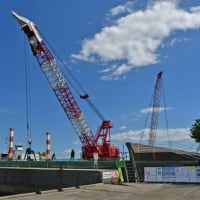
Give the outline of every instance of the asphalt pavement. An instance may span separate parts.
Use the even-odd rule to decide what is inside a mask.
[[[156,184],[134,183],[126,183],[119,185],[106,184],[100,183],[102,184],[97,184],[93,185],[83,186],[76,188],[75,187],[63,189],[63,191],[52,190],[48,191],[42,191],[41,194],[31,193],[16,195],[5,197],[0,197],[0,200],[4,199],[15,200],[67,200],[110,200],[168,200],[186,200],[190,199],[193,200],[200,200],[200,185],[196,184],[160,184],[154,183]]]

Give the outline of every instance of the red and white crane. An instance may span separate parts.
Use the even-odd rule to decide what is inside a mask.
[[[110,137],[110,129],[112,126],[110,120],[103,120],[95,136],[93,134],[84,117],[82,112],[79,107],[69,87],[67,82],[58,66],[57,60],[56,59],[43,39],[40,34],[37,27],[33,22],[26,18],[17,14],[16,12],[12,11],[12,15],[16,18],[22,29],[28,38],[33,54],[36,58],[43,72],[56,96],[73,127],[76,132],[82,143],[82,155],[83,159],[89,159],[93,158],[94,153],[98,153],[99,159],[119,158],[119,148],[111,144]],[[88,95],[83,95],[82,98],[88,98]],[[102,142],[98,141],[102,138]]]
[[[158,119],[160,106],[160,101],[162,85],[162,76],[163,72],[161,71],[157,74],[157,78],[156,83],[154,88],[153,99],[153,103],[152,112],[150,128],[149,137],[149,145],[154,146],[155,146],[156,139],[156,135],[158,123]]]

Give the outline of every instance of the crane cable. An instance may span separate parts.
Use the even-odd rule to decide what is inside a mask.
[[[64,64],[64,67],[65,69],[76,83],[82,91],[85,94],[83,95],[82,95],[79,93],[77,88],[73,85],[71,81],[70,82],[68,78],[68,80],[70,84],[79,95],[81,99],[85,99],[88,104],[96,114],[101,120],[105,120],[105,118],[102,114],[94,104],[89,98],[89,95],[87,93],[75,77],[72,73],[68,68],[66,64]],[[64,75],[66,76],[65,73]]]
[[[163,80],[162,82],[162,90],[163,100],[164,106],[165,110],[164,108],[165,116],[165,120],[167,132],[168,146],[171,147],[171,142],[169,138],[168,123],[167,111],[165,95],[164,91]],[[146,128],[147,122],[149,118],[149,113],[150,115],[149,111],[146,116],[146,117],[142,133],[141,134],[139,144],[142,144],[142,140],[144,135],[144,132]],[[154,95],[152,94],[151,100],[150,103],[149,108],[152,107]]]
[[[53,53],[53,54],[56,58],[56,61],[59,62],[61,68],[62,66],[66,71],[72,78],[74,81],[78,86],[81,90],[82,92],[86,93],[86,91],[84,89],[72,73],[68,68],[65,62],[61,58],[56,51],[51,45],[48,41],[44,35],[44,34],[41,33],[41,30],[40,32],[40,36],[41,35],[43,39],[44,37],[45,42],[50,49]],[[67,81],[67,83],[71,83],[70,84],[75,91],[80,95],[78,88],[76,87],[75,86],[66,74],[62,71]]]
[[[26,101],[26,127],[27,137],[27,141],[28,143],[31,142],[31,103],[30,86],[30,69],[29,56],[28,52],[27,45],[25,37],[24,38],[24,52],[25,58],[24,56],[25,68],[25,85]]]
[[[164,108],[165,116],[166,124],[167,134],[168,144],[169,148],[172,148],[172,146],[171,142],[169,138],[169,133],[168,122],[167,111],[166,102],[164,89],[163,82],[162,80],[162,88],[163,100],[164,106],[165,110]]]
[[[57,59],[56,59],[59,63],[62,68],[68,73],[66,74],[62,69],[62,71],[64,76],[67,81],[67,82],[74,90],[79,96],[80,98],[85,100],[92,109],[101,120],[105,120],[105,118],[94,104],[89,98],[89,96],[86,91],[82,86],[78,80],[77,80],[73,74],[69,69],[67,65],[59,55],[58,57],[58,55],[54,49],[50,44],[43,34],[40,32],[41,35],[44,39],[48,46],[54,54],[55,55]],[[73,83],[70,79],[67,74],[71,77],[71,79],[75,82],[78,87],[78,89]],[[84,95],[81,95],[80,92],[81,91]]]
[[[85,99],[88,104],[96,114],[101,120],[105,120],[105,118],[97,108],[94,104],[89,98],[89,95],[87,93],[75,77],[72,73],[68,68],[66,64],[62,65],[64,66],[64,68],[67,72],[69,74],[79,87],[83,93],[85,95],[81,95],[77,88],[75,86],[72,82],[73,81],[69,81],[69,77],[68,80],[67,77],[65,73],[64,74],[64,75],[67,80],[76,92],[77,92],[81,99]]]
[[[147,126],[147,122],[148,122],[150,116],[150,112],[147,112],[144,124],[141,135],[140,134],[140,139],[139,144],[142,144],[142,142],[145,130]],[[149,109],[152,105],[153,99],[153,95],[152,94],[152,99],[149,105]]]

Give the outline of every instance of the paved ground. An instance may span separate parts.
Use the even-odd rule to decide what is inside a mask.
[[[82,186],[79,188],[70,188],[64,189],[61,193],[55,190],[42,192],[42,194],[29,193],[29,194],[18,195],[6,197],[0,197],[0,200],[4,199],[15,200],[56,200],[54,199],[61,200],[102,200],[162,200],[200,200],[200,185],[182,184],[138,184],[132,183],[134,184],[113,185],[107,184],[99,184],[88,186]]]

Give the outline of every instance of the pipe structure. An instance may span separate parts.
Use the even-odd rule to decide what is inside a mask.
[[[13,159],[13,153],[14,139],[14,128],[10,128],[9,144],[8,154],[8,158],[9,160]]]
[[[48,131],[46,134],[46,159],[49,160],[50,160],[50,152],[51,154],[50,147],[50,143],[51,145],[50,137],[51,135]]]

